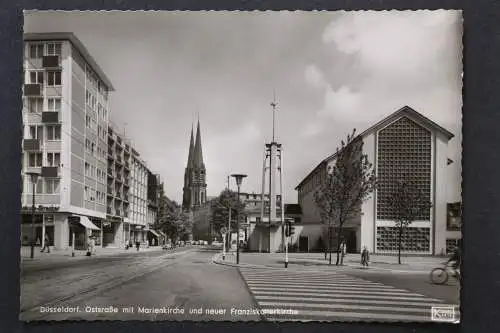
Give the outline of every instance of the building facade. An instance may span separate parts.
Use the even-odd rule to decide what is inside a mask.
[[[403,252],[409,254],[423,254],[434,255],[445,254],[451,243],[461,238],[459,227],[450,228],[450,224],[447,220],[446,175],[449,162],[447,154],[447,144],[454,135],[411,108],[406,106],[381,121],[358,136],[362,139],[362,150],[374,167],[379,184],[376,190],[361,207],[362,214],[345,224],[342,237],[346,239],[348,252],[359,252],[364,245],[373,253],[396,253],[398,249],[397,232],[395,225],[395,212],[388,199],[392,194],[397,180],[403,179],[422,191],[432,203],[432,208],[420,215],[406,230],[403,236]],[[296,241],[306,244],[308,251],[321,247],[327,230],[321,220],[319,212],[314,200],[314,193],[325,179],[328,170],[335,162],[335,154],[326,158],[310,173],[304,178],[296,188],[298,192],[298,199],[302,212],[301,222],[296,227]]]
[[[207,201],[206,193],[207,189],[206,178],[206,169],[203,160],[201,137],[200,124],[198,120],[196,135],[196,140],[194,143],[193,130],[191,132],[189,151],[187,164],[185,169],[183,193],[183,198],[182,209],[187,212],[194,210],[204,205]]]
[[[114,90],[110,81],[80,41],[72,33],[37,33],[24,35],[24,71],[23,104],[22,186],[21,239],[23,244],[29,242],[32,236],[31,209],[33,198],[31,178],[28,174],[32,172],[41,174],[35,185],[35,237],[38,244],[43,245],[46,233],[49,237],[51,245],[64,250],[73,244],[73,238],[76,247],[84,247],[89,236],[95,236],[97,245],[102,244],[102,225],[106,217],[106,207],[107,133],[109,113],[109,93]]]

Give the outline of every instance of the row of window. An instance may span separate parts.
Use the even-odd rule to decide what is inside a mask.
[[[94,142],[89,139],[85,139],[85,149],[87,153],[95,157],[99,160],[105,163],[106,163],[107,155],[107,151],[99,146]]]
[[[36,183],[35,186],[35,193],[38,194],[59,194],[60,192],[60,180],[56,178],[39,178]],[[27,177],[27,187],[25,193],[30,194],[32,194],[33,183],[29,177]]]
[[[91,164],[87,162],[85,162],[85,176],[97,178],[97,180],[98,180],[103,183],[106,181],[106,172],[97,167],[93,165],[89,165]]]
[[[41,153],[28,153],[28,166],[31,167],[40,167],[44,166],[53,167],[59,167],[60,165],[60,153],[56,152],[49,152],[45,154],[45,160],[43,159],[44,155],[44,154],[40,152]]]
[[[38,139],[42,144],[44,140],[55,141],[61,140],[61,125],[46,125],[48,126],[40,125],[30,125],[28,133],[28,139]]]
[[[60,86],[62,83],[61,74],[61,70],[29,70],[29,84],[39,84],[43,85],[45,81],[47,86]]]
[[[102,192],[98,191],[97,192],[95,188],[93,188],[86,186],[85,185],[84,192],[84,197],[86,201],[94,201],[98,203],[99,204],[105,205],[106,203],[106,194]]]
[[[34,59],[42,58],[44,56],[55,56],[53,55],[62,56],[62,43],[58,42],[49,42],[47,43],[38,42],[34,43],[29,43],[29,58]]]
[[[60,112],[61,108],[61,97],[51,97],[46,99],[47,101],[46,107],[44,107],[44,97],[28,97],[26,100],[27,109],[29,113],[42,113],[43,111],[56,112]]]

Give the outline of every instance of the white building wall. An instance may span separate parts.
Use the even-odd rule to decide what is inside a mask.
[[[369,199],[362,204],[361,226],[357,234],[358,243],[356,245],[357,252],[361,250],[365,245],[371,253],[375,252],[375,236],[376,230],[375,226],[376,214],[376,191],[370,195]],[[376,133],[371,134],[366,136],[363,141],[363,153],[367,155],[369,163],[371,162],[376,171]]]
[[[447,161],[448,157],[447,152],[447,142],[446,138],[438,134],[435,139],[436,149],[436,169],[435,173],[436,179],[435,183],[436,185],[435,189],[436,189],[433,203],[435,223],[435,229],[434,233],[435,241],[434,254],[446,253],[447,223],[447,188],[446,184],[447,176]]]

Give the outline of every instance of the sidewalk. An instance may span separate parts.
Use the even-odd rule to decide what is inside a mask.
[[[62,250],[51,249],[51,253],[44,252],[40,253],[41,247],[35,247],[34,258],[30,259],[30,247],[21,247],[21,262],[25,263],[34,262],[48,262],[67,261],[69,257],[72,260],[80,260],[86,258],[86,250],[75,250],[75,256],[72,258],[72,249]],[[96,248],[95,252],[92,256],[109,256],[118,254],[147,252],[156,251],[162,251],[162,246],[150,246],[149,248],[141,247],[139,251],[134,248],[126,249],[121,247],[113,248]]]
[[[368,269],[387,270],[394,272],[405,272],[428,273],[431,269],[442,265],[447,259],[443,257],[417,256],[401,257],[402,264],[398,264],[398,257],[385,255],[370,255],[370,265]],[[329,265],[328,255],[325,261],[323,253],[290,253],[288,262],[290,266],[327,270],[343,268],[361,268],[360,259],[360,254],[349,254],[345,257],[343,266],[336,266],[336,254],[332,253],[332,265]],[[284,267],[284,261],[285,257],[284,253],[240,253],[240,266],[244,265],[247,266]],[[215,263],[236,265],[236,254],[231,252],[226,255],[226,260],[223,261],[221,253],[214,261]]]

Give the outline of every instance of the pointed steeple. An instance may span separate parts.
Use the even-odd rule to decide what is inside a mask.
[[[196,138],[194,149],[193,163],[195,167],[200,168],[205,168],[204,165],[202,151],[202,149],[200,128],[199,118],[198,120]]]
[[[193,128],[192,126],[191,134],[189,150],[187,166],[188,168],[192,168],[193,167],[194,149],[194,141],[193,132]]]

